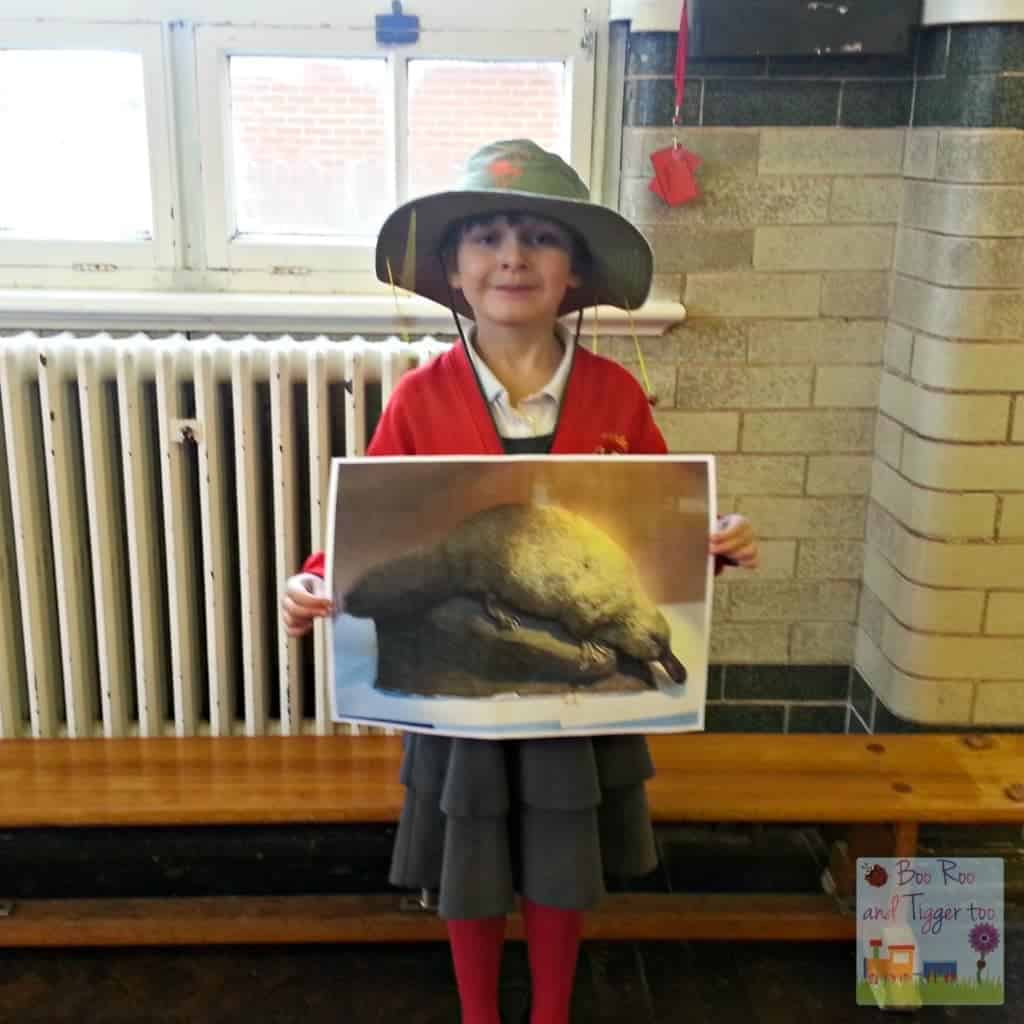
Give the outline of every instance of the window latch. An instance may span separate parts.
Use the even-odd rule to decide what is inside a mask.
[[[401,1],[393,0],[391,6],[393,12],[389,15],[377,15],[375,19],[376,33],[376,41],[382,45],[408,45],[417,43],[419,39],[420,24],[417,16],[403,13]]]
[[[593,59],[595,55],[597,30],[594,25],[590,9],[585,7],[583,10],[583,27],[580,42],[581,49],[585,51],[589,59]]]

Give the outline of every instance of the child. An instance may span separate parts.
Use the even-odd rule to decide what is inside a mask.
[[[620,452],[657,455],[668,451],[641,388],[625,369],[577,345],[583,307],[600,303],[635,309],[646,299],[652,275],[652,252],[640,232],[616,212],[590,202],[586,186],[563,160],[525,140],[488,145],[471,157],[458,189],[407,202],[389,217],[377,238],[376,275],[452,308],[461,343],[398,382],[367,450],[370,455],[417,455]],[[497,989],[506,914],[520,892],[532,982],[531,1024],[566,1024],[584,912],[604,895],[604,874],[637,875],[651,872],[658,863],[643,784],[654,772],[644,737],[633,735],[488,742],[409,733],[400,774],[407,790],[393,855],[391,880],[397,887],[439,889],[439,910],[447,921],[464,1024],[498,1024]],[[300,636],[333,608],[323,583],[323,555],[318,555],[287,583],[281,611],[289,635]],[[711,551],[719,558],[753,569],[759,548],[745,517],[727,516],[711,538]],[[579,310],[574,337],[557,320]],[[465,337],[459,314],[470,315],[475,325]]]

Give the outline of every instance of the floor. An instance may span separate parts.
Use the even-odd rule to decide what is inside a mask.
[[[371,1024],[458,1024],[459,1014],[450,960],[445,944],[410,946],[235,947],[102,950],[0,950],[0,1024]],[[118,832],[41,832],[30,842],[0,842],[0,890],[6,898],[91,895],[200,895],[214,891],[379,891],[391,835],[350,829],[333,832],[276,831]],[[632,1024],[860,1024],[893,1019],[893,1014],[855,1004],[854,944],[587,943],[580,952],[572,1020]],[[813,830],[716,828],[658,830],[663,863],[643,888],[704,891],[815,890],[824,848]],[[1017,832],[1008,832],[998,847],[972,849],[977,832],[946,830],[939,841],[926,835],[921,854],[935,856],[946,846],[963,854],[1003,856],[1007,871],[1007,917],[1004,935],[1006,1003],[1003,1007],[928,1007],[916,1012],[915,1021],[1024,1024],[1024,852]],[[503,967],[502,1002],[509,1020],[517,1024],[530,988],[524,946],[510,942]]]
[[[13,951],[0,957],[0,1023],[5,1024],[199,1024],[335,1024],[339,1022],[425,1024],[457,1024],[458,1008],[447,947],[441,944],[403,947],[266,947],[146,950]],[[893,1014],[855,1005],[853,945],[664,943],[626,944],[592,943],[584,945],[578,967],[573,1022],[761,1024],[865,1024],[894,1018]],[[1024,1020],[1024,925],[1007,930],[1007,998],[1003,1007],[925,1007],[914,1016],[922,1024],[943,1021],[1018,1024]],[[517,1020],[529,989],[524,947],[509,943],[503,967],[502,1002],[511,1019]]]

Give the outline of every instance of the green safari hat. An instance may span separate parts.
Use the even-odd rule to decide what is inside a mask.
[[[568,290],[559,311],[560,316],[589,306],[605,304],[625,309],[637,309],[648,297],[653,271],[652,249],[640,231],[620,214],[591,200],[586,186],[568,163],[529,140],[508,140],[487,145],[470,157],[462,177],[454,189],[419,197],[398,207],[387,219],[378,233],[375,262],[377,278],[447,306],[454,304],[454,311],[472,317],[472,312],[461,293],[450,290],[441,261],[440,246],[451,224],[471,216],[516,212],[554,219],[575,232],[588,246],[593,266],[582,288]]]

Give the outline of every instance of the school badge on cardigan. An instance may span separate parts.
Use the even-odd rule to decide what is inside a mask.
[[[602,433],[599,446],[595,450],[595,454],[616,455],[624,455],[629,453],[629,444],[628,440],[624,435],[615,433]]]

